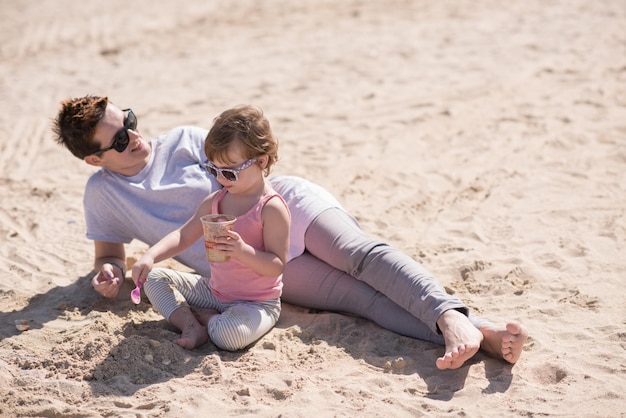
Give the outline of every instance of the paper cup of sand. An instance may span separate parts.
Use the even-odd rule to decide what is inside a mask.
[[[200,218],[203,228],[206,253],[207,260],[210,262],[224,262],[229,260],[230,256],[221,253],[214,248],[218,237],[222,237],[226,236],[227,231],[231,230],[236,220],[236,217],[231,215],[215,214],[207,215]]]

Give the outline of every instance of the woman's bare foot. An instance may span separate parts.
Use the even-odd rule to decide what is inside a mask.
[[[185,349],[194,349],[208,342],[209,338],[207,328],[199,322],[191,311],[188,306],[182,306],[173,312],[170,317],[169,322],[176,327],[182,332],[181,337],[174,342]]]
[[[498,326],[491,324],[484,325],[480,327],[480,332],[483,334],[484,338],[481,348],[491,355],[501,358],[512,364],[516,363],[520,357],[522,352],[523,346],[528,336],[528,332],[524,326],[518,322],[512,321],[503,326]]]
[[[436,366],[440,369],[456,369],[462,366],[466,361],[474,356],[480,348],[483,339],[483,335],[469,320],[465,315],[453,309],[443,313],[436,322],[442,333],[445,343],[445,351],[444,355],[436,360]]]

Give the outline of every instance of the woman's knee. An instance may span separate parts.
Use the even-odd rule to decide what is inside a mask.
[[[362,268],[363,264],[370,253],[375,248],[386,244],[367,235],[350,215],[340,210],[328,210],[315,219],[307,229],[305,236],[305,245],[311,254],[338,269],[356,277]]]

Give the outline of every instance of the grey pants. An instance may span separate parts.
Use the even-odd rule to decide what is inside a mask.
[[[283,302],[318,309],[350,313],[366,318],[385,328],[403,335],[440,344],[444,343],[436,324],[437,319],[446,310],[455,309],[469,316],[470,320],[477,328],[488,321],[468,314],[468,307],[457,298],[446,293],[442,287],[418,262],[386,244],[367,236],[360,228],[356,220],[340,209],[329,209],[316,218],[307,230],[305,237],[307,252],[289,262],[283,275]]]

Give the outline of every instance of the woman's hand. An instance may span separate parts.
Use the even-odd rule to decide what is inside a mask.
[[[101,269],[92,279],[92,285],[96,291],[105,297],[110,298],[116,298],[120,290],[122,284],[124,280],[123,273],[120,268],[109,263],[104,263],[101,268]]]

